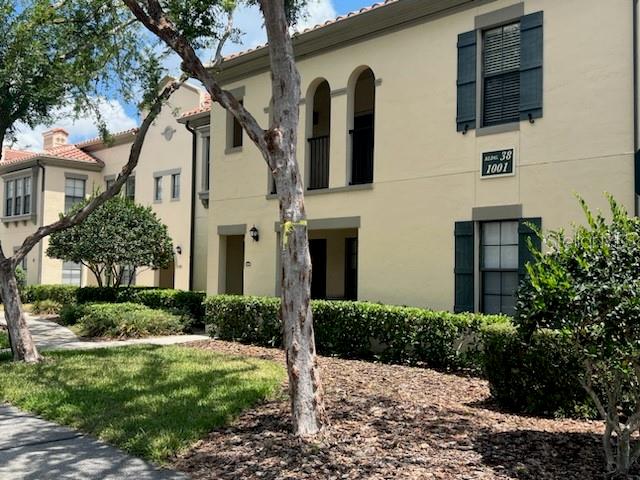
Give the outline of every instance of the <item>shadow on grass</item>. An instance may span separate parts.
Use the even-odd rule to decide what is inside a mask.
[[[12,404],[41,415],[45,418],[89,432],[136,455],[159,462],[186,448],[213,428],[223,425],[243,410],[270,396],[284,378],[284,370],[276,364],[252,359],[230,358],[198,350],[178,347],[139,346],[85,351],[50,352],[45,363],[33,366],[8,363],[0,364],[0,395]]]

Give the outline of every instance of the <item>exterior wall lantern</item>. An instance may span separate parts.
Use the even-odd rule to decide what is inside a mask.
[[[249,230],[249,233],[252,239],[257,242],[259,241],[259,232],[255,225]]]
[[[176,248],[176,252],[179,256],[180,255],[182,254],[182,250],[181,246],[177,246]]]

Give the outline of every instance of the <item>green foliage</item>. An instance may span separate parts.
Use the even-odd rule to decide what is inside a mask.
[[[15,270],[15,275],[17,283],[18,291],[21,296],[24,292],[26,285],[26,272],[21,268],[23,267],[18,266]]]
[[[137,346],[86,351],[45,352],[47,361],[36,366],[23,363],[0,362],[0,398],[18,407],[60,424],[68,425],[95,436],[132,454],[155,462],[164,463],[187,449],[211,431],[228,423],[244,410],[274,395],[286,376],[283,367],[276,363],[252,358],[229,357],[194,348],[172,347]]]
[[[543,329],[536,331],[526,342],[519,334],[516,328],[509,324],[487,326],[482,332],[482,341],[484,348],[484,373],[489,382],[493,398],[502,406],[514,411],[549,416],[578,416],[593,417],[595,413],[593,406],[578,379],[582,369],[579,360],[572,348],[569,333]]]
[[[390,363],[423,364],[443,368],[480,368],[480,356],[479,333],[485,325],[508,323],[507,317],[472,314],[455,314],[414,308],[383,305],[361,302],[331,301],[312,301],[316,345],[319,353],[325,355],[336,355],[348,358],[375,359]],[[279,315],[280,300],[276,298],[228,296],[207,297],[205,301],[206,316],[205,321],[210,334],[226,340],[232,340],[261,345],[281,347],[282,343],[282,327]]]
[[[10,348],[9,340],[7,331],[3,329],[0,329],[0,349],[5,349]]]
[[[119,286],[122,280],[124,266],[134,270],[142,267],[157,268],[165,268],[173,258],[173,246],[166,227],[158,218],[151,208],[136,204],[121,196],[117,196],[101,205],[81,224],[52,234],[46,253],[49,257],[85,264],[93,273],[100,284],[105,277],[108,286]],[[74,212],[84,207],[92,198],[74,206]]]
[[[117,303],[128,302],[139,303],[152,308],[159,308],[178,315],[188,315],[191,319],[191,326],[203,327],[204,315],[203,301],[205,297],[205,292],[168,289],[160,289],[144,287],[119,288],[99,287],[82,287],[77,292],[77,303],[100,302],[108,302]]]
[[[63,305],[75,303],[78,287],[67,285],[30,285],[25,288],[23,295],[23,303],[34,303],[38,301],[51,300]]]
[[[120,93],[124,99],[130,100],[140,87],[157,92],[157,85],[149,85],[149,79],[158,76],[148,74],[158,67],[153,51],[140,45],[139,26],[131,21],[131,13],[117,0],[68,0],[57,2],[46,0],[0,0],[0,92],[0,145],[7,134],[12,135],[19,121],[32,127],[38,124],[50,122],[60,111],[61,107],[71,106],[76,114],[90,109],[96,115],[99,126],[104,129],[98,106],[104,92]]]
[[[640,453],[629,456],[628,447],[631,435],[640,429],[640,254],[640,219],[628,216],[626,211],[610,196],[610,220],[600,213],[594,214],[580,198],[586,221],[586,225],[576,227],[571,239],[561,231],[550,232],[545,238],[549,253],[537,253],[535,262],[528,266],[529,280],[519,290],[517,324],[526,340],[542,328],[547,328],[570,332],[570,344],[582,369],[578,378],[590,395],[604,420],[617,435],[619,449],[617,458],[616,474],[624,475]],[[613,468],[613,454],[606,450],[608,467]],[[605,439],[604,445],[609,445],[609,439]]]
[[[79,304],[74,303],[70,304],[66,304],[62,306],[59,312],[59,317],[58,321],[61,325],[70,326],[77,324],[80,319],[85,314],[87,305],[85,304]]]
[[[32,305],[31,312],[36,315],[57,315],[62,308],[62,304],[54,300],[47,299],[43,300],[39,300],[35,301]]]
[[[151,309],[143,305],[131,303],[122,303],[120,304],[90,304],[84,306],[83,314],[78,321],[83,336],[92,337],[121,338],[134,338],[161,335],[180,334],[184,328],[179,317],[164,311]]]

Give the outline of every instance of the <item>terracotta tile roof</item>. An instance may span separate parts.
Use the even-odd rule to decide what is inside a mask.
[[[193,116],[201,113],[210,112],[211,110],[212,100],[210,94],[206,93],[202,101],[199,106],[193,109],[184,112],[179,118],[185,118]]]
[[[332,25],[361,14],[369,12],[386,6],[390,4],[397,3],[402,0],[384,0],[386,1],[375,3],[370,6],[359,9],[326,21],[296,32],[292,35],[292,39],[310,32],[319,30],[330,25]],[[237,58],[247,54],[267,47],[266,43],[253,48],[233,53],[224,57],[225,61]]]
[[[32,159],[44,157],[75,161],[93,164],[103,165],[102,161],[86,153],[75,145],[70,144],[68,145],[61,145],[46,151],[32,151],[4,149],[0,165],[11,164],[27,161]]]
[[[91,139],[85,140],[76,144],[77,147],[82,148],[86,147],[90,145],[100,144],[105,141],[101,137],[96,137]],[[137,127],[118,132],[112,133],[111,137],[115,139],[126,136],[136,134],[140,130]]]
[[[7,148],[2,150],[1,160],[3,164],[4,163],[15,162],[32,156],[34,152],[23,150],[16,150]]]

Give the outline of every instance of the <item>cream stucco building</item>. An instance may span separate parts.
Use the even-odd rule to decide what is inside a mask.
[[[134,283],[139,285],[205,290],[204,272],[207,247],[203,237],[195,238],[194,233],[203,229],[206,224],[206,214],[196,196],[201,191],[199,186],[202,158],[191,154],[197,133],[192,133],[177,122],[177,117],[202,106],[206,99],[203,91],[185,83],[172,97],[148,132],[138,165],[123,190],[123,194],[138,203],[151,206],[168,229],[174,245],[174,261],[168,268],[160,270],[143,269],[135,273]],[[8,252],[17,248],[28,234],[32,233],[37,227],[57,220],[60,213],[98,189],[104,190],[116,176],[126,162],[136,133],[136,129],[115,134],[108,144],[99,139],[90,140],[76,144],[68,144],[68,132],[58,128],[44,133],[42,151],[4,150],[0,165],[0,194],[4,200],[0,236],[3,249]],[[24,260],[23,267],[26,271],[28,283],[89,285],[96,283],[92,273],[80,265],[49,258],[45,253],[49,241],[46,237]]]
[[[317,298],[366,300],[461,311],[512,312],[514,291],[528,257],[526,238],[532,238],[530,223],[546,229],[567,228],[583,218],[574,194],[580,194],[595,208],[606,208],[605,191],[611,193],[631,211],[637,213],[638,89],[638,0],[389,0],[295,35],[294,43],[302,84],[298,153],[305,180],[313,270],[312,295]],[[135,282],[143,284],[205,289],[210,293],[276,295],[280,284],[278,203],[265,162],[231,116],[195,89],[186,88],[172,100],[183,110],[177,121],[167,109],[150,132],[135,177],[135,200],[152,206],[169,227],[177,251],[172,272],[141,272]],[[105,185],[125,161],[132,134],[121,134],[110,147],[96,141],[73,146],[55,147],[59,132],[53,132],[49,149],[35,157],[15,151],[0,164],[5,203],[1,239],[4,248],[13,248],[34,226],[54,218],[65,206],[65,188],[78,185],[69,179],[86,179],[85,189]],[[218,79],[267,127],[271,94],[268,49],[260,47],[226,58]],[[46,242],[26,259],[30,282],[55,283],[71,278],[60,263],[43,257]],[[30,178],[30,197],[21,196],[31,207],[15,215],[15,194],[7,195],[7,185],[19,178]],[[170,198],[177,174],[179,179],[180,198]],[[13,212],[6,214],[11,197]]]
[[[593,207],[607,208],[602,192],[609,191],[633,213],[636,195],[634,157],[637,148],[636,91],[636,1],[566,0],[391,0],[303,32],[293,39],[302,83],[298,153],[305,178],[313,270],[313,296],[328,298],[349,298],[452,310],[513,311],[513,292],[527,259],[526,238],[531,236],[529,222],[547,228],[568,227],[582,215],[574,194],[579,192]],[[267,168],[259,153],[224,110],[214,104],[211,114],[212,153],[207,282],[208,293],[278,294],[279,287],[279,244],[278,205]],[[219,78],[234,93],[264,126],[268,125],[271,90],[267,48],[262,47],[227,58]]]

